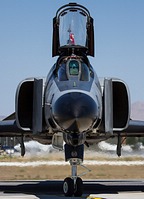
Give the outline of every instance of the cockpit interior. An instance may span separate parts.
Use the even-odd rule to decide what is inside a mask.
[[[89,81],[90,79],[90,75],[91,73],[89,65],[80,57],[68,57],[61,59],[57,64],[57,76],[59,81],[75,80],[80,81]]]

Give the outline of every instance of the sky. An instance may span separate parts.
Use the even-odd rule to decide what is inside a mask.
[[[63,5],[72,2],[67,0],[0,0],[0,115],[8,115],[15,111],[15,92],[20,81],[29,77],[46,77],[50,69],[55,62],[57,58],[52,58],[52,21],[58,8]],[[88,9],[94,19],[95,39],[95,58],[90,57],[90,61],[99,77],[116,77],[125,81],[129,87],[131,99],[131,103],[138,101],[144,101],[144,0],[75,0],[76,3],[80,3]]]

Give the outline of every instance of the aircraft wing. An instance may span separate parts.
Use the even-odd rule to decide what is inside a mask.
[[[12,113],[12,114],[5,118],[1,121],[0,122],[0,137],[4,136],[5,137],[12,136],[10,137],[15,136],[21,135],[22,132],[23,134],[23,130],[19,129],[16,123],[15,114],[16,113]]]
[[[136,133],[136,134],[139,133],[143,134],[144,137],[144,121],[134,120],[130,120],[129,123],[129,125],[127,129],[126,130],[127,132]]]
[[[15,120],[16,116],[15,118],[15,112],[11,114],[2,120],[2,121],[9,120]]]
[[[127,128],[128,129],[126,129],[119,134],[129,137],[136,137],[141,136],[139,137],[144,137],[144,121],[136,120],[131,120],[130,118],[129,124]]]

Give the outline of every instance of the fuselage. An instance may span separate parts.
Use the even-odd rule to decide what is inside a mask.
[[[59,58],[57,62],[52,68],[47,77],[45,89],[45,95],[44,97],[45,101],[44,105],[45,115],[45,119],[47,126],[51,126],[54,131],[67,133],[68,134],[78,134],[85,133],[91,130],[94,126],[98,126],[102,116],[102,94],[100,84],[97,76],[89,62],[88,57],[80,56],[73,55],[71,56],[63,56]]]

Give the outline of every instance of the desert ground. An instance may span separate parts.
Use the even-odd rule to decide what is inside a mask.
[[[57,160],[60,161],[64,161],[64,158],[62,153],[52,152],[54,153],[50,153],[48,157],[44,156],[44,157],[37,155],[38,156],[29,155],[25,157],[15,156],[10,156],[6,155],[0,157],[0,162],[7,163],[11,162],[15,163],[15,166],[0,166],[0,181],[7,180],[37,180],[58,179],[63,179],[68,176],[70,176],[71,168],[69,165],[50,165],[28,166],[20,166],[22,167],[17,166],[18,161],[19,162],[33,162],[37,161],[41,162],[42,161],[53,161]],[[87,175],[82,176],[83,179],[144,179],[144,164],[140,165],[123,166],[115,165],[110,165],[106,164],[104,165],[85,165],[92,171],[85,174]],[[139,157],[130,155],[125,157],[119,158],[116,155],[112,156],[99,154],[101,155],[94,155],[93,153],[89,152],[85,157],[86,160],[109,161],[116,161],[114,162],[121,161],[144,161],[144,157]],[[85,172],[85,169],[80,166],[78,166],[78,174]]]
[[[37,180],[56,179],[64,179],[65,177],[70,175],[70,167],[68,166],[47,166],[27,167],[23,167],[23,168],[14,166],[16,167],[0,167],[0,181],[7,180]],[[144,179],[144,174],[143,169],[144,171],[144,166],[121,166],[115,167],[117,166],[110,166],[105,165],[101,166],[89,166],[89,167],[92,171],[81,178],[86,179]],[[79,173],[83,170],[79,169]]]

